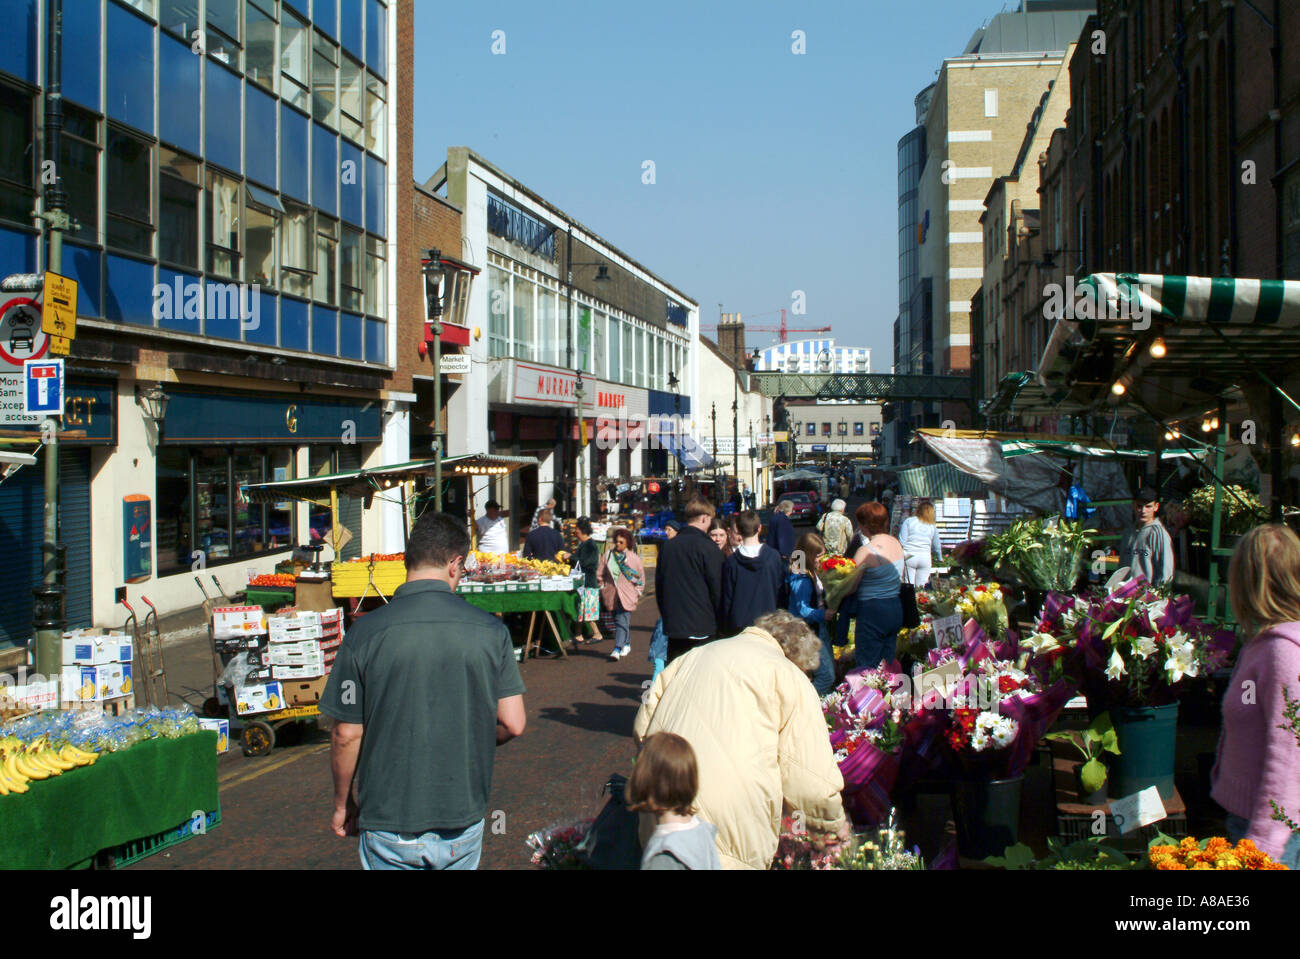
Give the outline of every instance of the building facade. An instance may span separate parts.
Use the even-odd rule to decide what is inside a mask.
[[[61,272],[79,283],[77,331],[67,358],[69,408],[63,420],[61,535],[68,547],[67,622],[72,626],[121,621],[117,587],[134,602],[146,594],[163,613],[197,604],[193,571],[210,570],[230,592],[329,529],[328,513],[304,504],[251,505],[240,493],[241,485],[402,460],[410,382],[397,379],[394,363],[401,299],[396,277],[415,253],[398,214],[399,184],[411,183],[412,3],[386,0],[239,0],[94,0],[64,5],[61,77],[65,119],[59,156],[49,155],[44,106],[54,40],[48,2],[14,0],[0,42],[0,273],[38,272],[53,266],[30,212],[43,204],[43,176],[57,170],[74,223],[63,244]],[[0,643],[22,643],[30,633],[30,588],[40,561],[40,465],[0,483],[0,519],[12,548],[3,553],[13,601],[5,604]],[[343,554],[401,548],[400,526],[359,502],[345,503],[341,521],[352,537]],[[11,362],[47,350],[41,337],[4,356]],[[4,428],[33,430],[11,416]]]
[[[758,350],[754,363],[754,371],[777,371],[793,373],[865,373],[870,372],[870,348],[838,346],[833,338],[795,340],[777,344]]]
[[[797,433],[798,458],[802,462],[828,462],[833,465],[848,460],[876,462],[882,434],[882,410],[879,404],[844,402],[803,403],[798,401],[787,403],[792,433]]]

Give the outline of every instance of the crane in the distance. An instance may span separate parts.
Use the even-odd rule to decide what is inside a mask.
[[[778,333],[781,344],[787,342],[787,333],[828,333],[832,332],[832,327],[828,326],[812,328],[788,328],[787,323],[787,313],[786,309],[781,309],[753,315],[757,317],[768,316],[780,313],[781,320],[779,327],[767,326],[751,326],[746,323],[745,332]],[[718,325],[706,325],[701,327],[702,330],[716,333]]]

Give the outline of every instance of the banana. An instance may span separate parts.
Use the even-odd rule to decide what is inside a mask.
[[[80,766],[92,765],[98,758],[97,754],[81,750],[70,744],[65,744],[60,751],[60,756],[66,760],[74,763]]]
[[[51,747],[48,747],[40,753],[41,761],[48,766],[59,769],[61,772],[70,770],[77,767],[78,763],[64,759],[60,754]]]
[[[15,793],[26,793],[29,789],[26,780],[14,774],[5,773],[3,777],[6,785],[10,792]],[[5,772],[1,768],[0,772]]]
[[[19,792],[26,791],[26,787],[27,777],[23,776],[17,769],[15,765],[17,757],[16,753],[11,749],[4,752],[3,762],[0,768],[7,780],[11,783],[15,783],[22,787]]]
[[[10,790],[7,788],[7,784],[3,777],[0,777],[0,796],[5,796],[9,794]]]
[[[29,765],[47,772],[50,776],[57,776],[62,774],[63,770],[60,766],[56,766],[48,761],[48,754],[41,751],[29,750],[25,757]]]
[[[30,762],[30,757],[21,751],[16,751],[14,755],[14,768],[22,775],[28,779],[35,780],[43,780],[50,777],[51,772]]]

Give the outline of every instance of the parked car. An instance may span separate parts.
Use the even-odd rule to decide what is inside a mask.
[[[792,507],[791,519],[792,523],[812,523],[816,521],[818,515],[818,511],[811,494],[807,492],[793,492],[782,495],[781,499],[791,501]]]

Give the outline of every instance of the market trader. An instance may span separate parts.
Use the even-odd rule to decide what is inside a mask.
[[[1143,486],[1132,501],[1136,525],[1124,534],[1119,551],[1121,568],[1128,567],[1130,576],[1141,573],[1151,585],[1162,585],[1172,582],[1174,575],[1174,560],[1171,535],[1156,516],[1160,505],[1158,492],[1150,486]]]
[[[525,726],[524,689],[508,629],[497,617],[473,607],[455,594],[471,544],[463,523],[448,514],[429,512],[412,528],[405,554],[407,578],[389,603],[354,623],[343,640],[320,702],[321,712],[336,721],[330,735],[335,804],[330,827],[338,837],[360,833],[360,858],[365,869],[476,869],[480,858],[486,809],[491,791],[495,747],[523,733]]]
[[[478,532],[478,547],[480,551],[499,554],[510,553],[507,516],[510,512],[501,510],[499,502],[491,498],[485,505],[485,515],[476,521]]]
[[[565,543],[563,534],[552,525],[552,511],[548,508],[542,508],[536,518],[538,525],[526,536],[522,554],[524,558],[535,558],[552,562],[562,553]],[[567,559],[567,553],[563,557]]]

